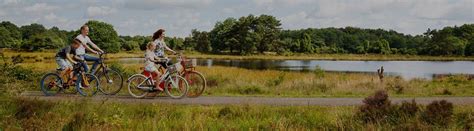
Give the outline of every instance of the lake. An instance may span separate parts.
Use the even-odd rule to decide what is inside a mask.
[[[474,74],[474,61],[341,61],[319,60],[239,60],[217,59],[197,59],[197,64],[200,66],[206,66],[210,68],[214,66],[240,67],[241,68],[263,70],[269,69],[276,70],[301,71],[309,71],[317,69],[318,66],[325,71],[338,72],[353,72],[374,73],[382,66],[385,68],[385,75],[400,76],[406,79],[421,78],[432,79],[434,74]],[[119,62],[136,63],[142,63],[144,58],[123,58],[118,60]]]

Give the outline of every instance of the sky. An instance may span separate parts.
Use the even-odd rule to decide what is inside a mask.
[[[352,27],[393,30],[403,33],[415,35],[424,33],[428,28],[439,29],[448,26],[460,25],[468,23],[474,23],[474,0],[0,0],[0,21],[10,21],[20,26],[38,22],[49,28],[55,26],[67,30],[76,30],[83,24],[89,20],[98,20],[112,24],[120,35],[150,35],[159,28],[164,28],[168,36],[186,37],[190,35],[192,29],[197,29],[203,31],[210,31],[216,23],[230,17],[236,18],[250,14],[257,15],[265,14],[274,16],[281,21],[283,29],[317,28],[353,26]]]

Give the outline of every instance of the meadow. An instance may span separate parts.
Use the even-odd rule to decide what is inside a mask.
[[[281,106],[259,105],[192,105],[120,103],[105,101],[98,102],[92,101],[87,98],[67,101],[47,101],[23,98],[17,96],[23,91],[39,91],[38,82],[42,75],[55,69],[57,64],[46,57],[40,60],[27,60],[35,58],[26,54],[21,57],[25,60],[15,65],[10,62],[12,57],[6,59],[7,63],[1,63],[0,90],[0,122],[0,130],[131,130],[225,130],[266,130],[281,129],[356,130],[379,130],[383,129],[404,130],[471,130],[474,123],[474,106],[466,105],[462,106],[436,103],[431,106],[418,105],[414,103],[406,103],[399,105],[390,104],[389,97],[458,96],[472,96],[474,83],[468,76],[460,75],[450,76],[433,80],[419,79],[406,80],[398,77],[387,76],[382,83],[375,74],[326,72],[321,69],[309,72],[294,72],[270,70],[251,70],[239,68],[215,66],[211,68],[205,67],[195,68],[207,77],[209,87],[206,91],[205,96],[232,96],[245,97],[249,96],[266,97],[366,97],[385,104],[378,106],[367,104],[360,106]],[[111,62],[109,66],[123,73],[125,78],[132,74],[140,72],[141,64],[115,63]],[[386,90],[388,97],[368,97],[381,90]],[[119,95],[128,95],[125,86]]]
[[[472,129],[474,116],[473,112],[474,106],[455,106],[451,108],[449,117],[442,117],[441,123],[431,123],[431,119],[436,119],[436,117],[423,117],[429,113],[428,108],[421,106],[416,106],[417,111],[410,115],[401,110],[403,106],[397,106],[396,115],[387,115],[387,119],[383,119],[378,122],[368,122],[364,121],[367,116],[360,115],[360,107],[352,106],[331,107],[311,106],[276,106],[254,105],[217,105],[213,106],[195,105],[144,104],[103,102],[91,102],[86,99],[77,101],[64,101],[56,102],[18,98],[2,97],[0,108],[0,129],[9,130],[115,130],[189,130],[237,130],[290,129],[347,130],[355,129],[358,130],[375,130],[382,129],[387,130],[391,129],[400,130],[459,130]]]
[[[457,75],[444,77],[431,80],[423,79],[413,79],[407,80],[399,77],[391,76],[385,77],[382,83],[375,73],[355,73],[333,72],[326,72],[320,69],[314,71],[304,72],[279,71],[275,70],[253,70],[231,67],[213,66],[211,68],[200,66],[195,70],[202,72],[206,78],[209,86],[204,94],[206,96],[251,96],[274,97],[364,97],[378,90],[387,90],[392,97],[416,97],[439,96],[472,96],[474,93],[474,82],[468,75]],[[19,66],[30,69],[38,75],[32,79],[33,83],[38,83],[41,75],[53,71],[57,65],[52,61],[44,61],[40,62],[34,62],[20,63]],[[118,63],[112,63],[108,66],[123,73],[125,79],[134,74],[141,72],[142,64]],[[21,90],[31,90],[38,91],[39,87],[35,84],[31,84],[31,87],[25,87]],[[128,95],[125,83],[120,94],[124,95]]]

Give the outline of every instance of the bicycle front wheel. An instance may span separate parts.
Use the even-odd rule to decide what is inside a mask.
[[[170,78],[168,78],[165,84],[165,91],[168,96],[174,99],[179,99],[184,97],[185,96],[186,96],[188,89],[188,83],[185,78],[182,77],[178,75],[171,75]]]
[[[114,95],[120,91],[123,85],[123,78],[121,74],[114,70],[111,70],[109,69],[104,72],[101,72],[98,77],[100,82],[100,86],[99,90],[104,94],[109,95]]]
[[[187,93],[187,97],[193,98],[198,97],[205,91],[206,87],[206,81],[204,77],[201,73],[194,71],[186,71],[186,73],[182,75],[187,81],[189,85],[189,88]]]
[[[99,84],[100,86],[98,79],[95,75],[89,74],[85,74],[85,77],[82,77],[82,75],[80,72],[77,76],[78,79],[76,83],[76,88],[79,93],[83,96],[92,96],[96,94],[99,88]]]
[[[140,74],[136,75],[134,75],[129,78],[127,82],[128,82],[128,90],[130,95],[136,98],[144,98],[148,93],[149,92],[144,89],[152,87],[152,85],[146,77]]]
[[[43,93],[47,96],[53,96],[62,91],[63,81],[59,75],[55,73],[49,73],[45,75],[44,75],[41,80],[40,82],[40,86]]]

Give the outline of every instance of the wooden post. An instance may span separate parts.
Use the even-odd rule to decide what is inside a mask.
[[[384,74],[384,69],[382,65],[380,69],[377,69],[377,73],[381,82],[383,82],[384,75],[383,72]]]

